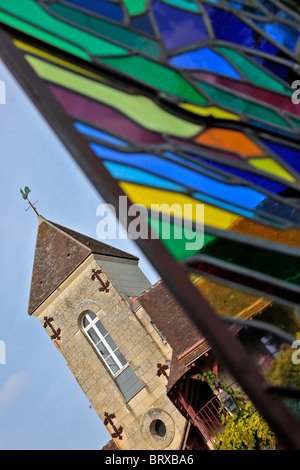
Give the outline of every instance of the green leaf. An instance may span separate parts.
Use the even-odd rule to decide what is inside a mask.
[[[22,195],[23,199],[26,199],[24,200],[28,199],[28,196],[31,191],[29,187],[26,186],[24,189],[24,192],[21,188],[20,191]]]

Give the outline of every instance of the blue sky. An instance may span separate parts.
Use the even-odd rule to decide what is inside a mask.
[[[0,319],[0,340],[6,343],[6,364],[0,366],[0,450],[46,450],[99,449],[108,442],[110,436],[69,370],[64,358],[59,354],[37,319],[28,316],[27,311],[34,252],[38,224],[36,216],[32,210],[26,211],[27,204],[20,195],[20,189],[29,186],[31,190],[30,198],[32,202],[38,201],[37,208],[43,217],[95,238],[98,220],[96,209],[103,201],[5,67],[0,60],[0,79],[6,83],[6,105],[0,105],[0,147],[2,166],[0,177],[1,196],[0,200],[1,228],[0,258],[1,262],[0,279],[1,284],[0,295],[1,308]],[[153,284],[159,277],[133,242],[129,240],[111,240],[111,244],[140,257],[140,267]]]

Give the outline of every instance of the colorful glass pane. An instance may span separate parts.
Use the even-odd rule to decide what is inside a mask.
[[[299,303],[300,249],[300,143],[300,106],[294,103],[292,84],[299,70],[300,24],[296,10],[273,0],[237,1],[180,0],[72,1],[0,0],[0,24],[11,33],[14,44],[60,106],[103,166],[133,203],[142,204],[149,210],[148,223],[159,236],[167,250],[191,272],[243,290],[293,305]],[[187,242],[197,232],[197,213],[186,216],[190,226],[183,229],[185,203],[195,207],[198,203],[204,204],[204,233],[202,247],[186,249]],[[178,205],[168,223],[151,210],[153,204]],[[162,235],[167,226],[171,235],[167,238]]]

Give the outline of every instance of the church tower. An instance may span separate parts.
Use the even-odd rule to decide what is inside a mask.
[[[152,286],[138,266],[138,258],[120,250],[44,219],[40,215],[33,268],[29,304],[29,314],[38,318],[53,343],[66,360],[71,371],[97,413],[111,434],[113,447],[122,450],[176,450],[180,448],[184,433],[186,421],[166,395],[167,376],[166,371],[172,356],[172,349],[155,327],[147,313],[135,299]]]

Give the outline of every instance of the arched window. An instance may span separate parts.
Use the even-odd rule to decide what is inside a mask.
[[[82,325],[84,330],[96,348],[100,356],[113,376],[126,401],[128,401],[143,388],[143,386],[119,349],[116,344],[98,318],[93,312],[89,311],[83,316]]]
[[[95,314],[92,312],[87,312],[83,318],[83,325],[84,329],[88,335],[99,352],[102,358],[108,367],[111,372],[114,376],[122,369],[126,366],[127,362],[117,346]]]

